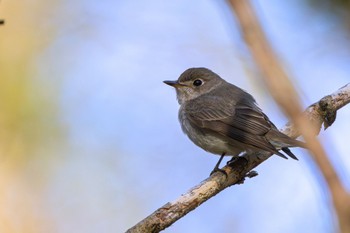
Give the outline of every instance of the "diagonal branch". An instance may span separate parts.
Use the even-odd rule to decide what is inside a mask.
[[[287,75],[281,66],[267,40],[254,11],[250,4],[249,0],[242,1],[240,0],[230,0],[231,4],[240,26],[245,40],[256,62],[262,73],[262,77],[275,100],[300,131],[308,145],[310,151],[323,176],[332,199],[334,207],[338,217],[341,232],[350,232],[350,196],[343,186],[337,174],[320,142],[315,136],[315,132],[318,132],[320,128],[309,123],[302,113],[302,109],[298,95]],[[329,111],[324,114],[322,118],[326,119],[325,128],[332,124],[336,116],[335,112]],[[329,105],[326,98],[319,106],[319,110],[327,109]]]
[[[244,180],[245,177],[252,175],[251,170],[253,169],[270,157],[272,154],[260,153],[258,154],[246,154],[230,164],[222,168],[228,173],[227,179],[223,174],[217,172],[191,189],[174,201],[167,203],[131,228],[126,231],[129,233],[154,232],[158,232],[168,227],[204,202],[217,194],[226,188],[236,184],[241,184]],[[335,116],[336,111],[350,102],[350,83],[333,93],[323,98],[318,102],[306,109],[305,114],[308,119],[320,129],[322,125],[329,126],[334,122],[335,118],[330,120],[330,116]],[[292,137],[296,137],[300,135],[292,124],[287,124],[282,132]]]

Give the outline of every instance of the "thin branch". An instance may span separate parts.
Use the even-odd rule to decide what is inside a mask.
[[[236,15],[245,40],[250,49],[253,56],[263,75],[262,77],[274,99],[295,124],[302,134],[308,145],[308,147],[325,180],[331,195],[334,206],[338,216],[341,232],[350,232],[350,196],[343,186],[337,174],[320,142],[315,136],[315,132],[319,132],[319,128],[313,125],[303,116],[299,97],[294,87],[279,63],[263,32],[253,9],[250,4],[249,0],[229,0]],[[322,117],[326,118],[325,129],[335,120],[336,113],[330,111]],[[320,110],[327,109],[329,106],[326,100],[319,105]]]
[[[223,174],[217,172],[175,200],[167,203],[163,206],[128,230],[126,231],[129,233],[158,232],[168,227],[182,217],[212,197],[226,188],[236,184],[242,184],[245,178],[255,174],[250,171],[270,157],[272,154],[262,153],[256,154],[246,154],[230,164],[222,168],[228,173],[227,179]],[[320,101],[307,108],[305,112],[306,117],[311,120],[320,127],[323,124],[331,124],[327,118],[328,115],[334,115],[336,111],[350,102],[350,83],[334,93],[321,99]],[[299,136],[293,125],[287,124],[282,132],[290,136],[295,137]],[[327,108],[323,108],[325,102],[329,103],[328,104]]]

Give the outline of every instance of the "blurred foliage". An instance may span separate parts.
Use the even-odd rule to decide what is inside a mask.
[[[317,7],[321,7],[325,9],[339,9],[349,10],[350,8],[350,0],[308,0],[313,6]]]
[[[315,9],[321,10],[323,12],[321,13],[331,14],[336,17],[338,17],[342,20],[344,20],[344,23],[348,24],[350,23],[350,19],[349,15],[350,11],[350,0],[307,0],[308,3]],[[347,29],[350,29],[348,26]]]
[[[348,35],[350,32],[350,0],[307,0],[308,4],[314,9],[318,10],[319,11],[323,14],[333,17],[339,20],[340,21],[340,25]]]
[[[44,10],[45,6],[32,6],[33,11],[21,4],[12,2],[7,2],[3,5],[2,14],[7,20],[7,24],[0,28],[0,49],[1,53],[0,60],[0,133],[2,154],[10,152],[11,157],[16,156],[25,160],[30,159],[30,156],[34,155],[33,151],[40,146],[45,146],[43,142],[59,132],[58,121],[56,114],[57,110],[55,96],[55,90],[50,85],[50,81],[44,82],[37,77],[36,66],[35,61],[37,56],[50,40],[48,36],[51,32],[47,30],[40,32],[39,22],[40,14],[35,14],[35,11]],[[16,6],[18,4],[23,6]]]
[[[53,30],[45,27],[42,20],[52,7],[52,1],[49,2],[28,1],[0,1],[0,17],[6,19],[6,23],[0,27],[0,203],[1,207],[0,212],[0,232],[43,232],[50,227],[46,214],[41,212],[40,203],[40,189],[43,185],[43,180],[37,179],[39,177],[46,177],[49,165],[45,161],[50,161],[50,147],[61,135],[57,113],[57,108],[55,92],[49,81],[41,82],[35,65],[36,57],[50,41]],[[41,161],[41,169],[34,171],[29,167],[36,161]]]

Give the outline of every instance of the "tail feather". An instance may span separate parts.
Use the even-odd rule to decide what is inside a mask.
[[[284,152],[288,155],[293,159],[298,160],[298,159],[291,151],[288,147],[285,147],[281,148],[283,152]]]
[[[296,147],[307,148],[306,143],[289,137],[276,129],[277,130],[272,130],[266,135],[269,140],[274,146],[278,148],[291,147]]]
[[[276,129],[277,130],[271,130],[267,135],[269,139],[271,144],[277,148],[275,149],[280,149],[286,154],[290,157],[295,160],[299,160],[298,159],[291,151],[288,147],[296,147],[307,148],[306,143],[303,142],[289,137]],[[279,155],[282,154],[279,152],[278,154],[276,153],[278,155],[284,158],[287,156],[283,156]]]
[[[288,157],[287,157],[283,154],[277,151],[273,153],[285,159],[288,159]]]

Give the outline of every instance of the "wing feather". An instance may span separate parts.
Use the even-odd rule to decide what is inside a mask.
[[[279,155],[286,158],[284,155],[277,151],[277,150],[264,136],[275,126],[270,122],[265,114],[255,105],[242,101],[238,103],[230,109],[225,106],[218,104],[214,106],[208,105],[194,111],[187,111],[189,120],[198,127],[213,131],[221,135],[258,149],[268,151]]]

